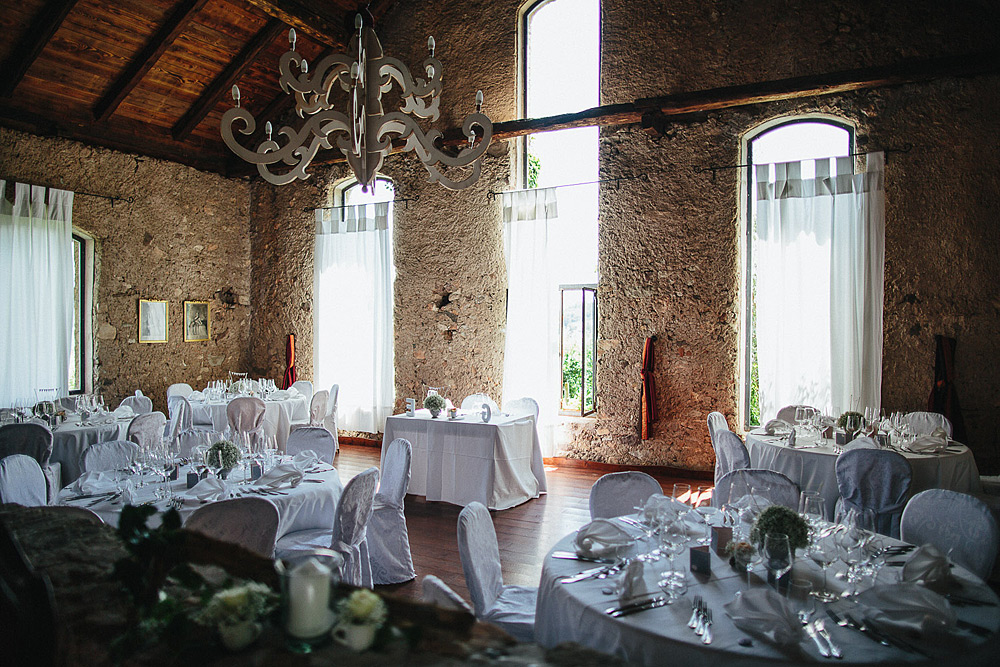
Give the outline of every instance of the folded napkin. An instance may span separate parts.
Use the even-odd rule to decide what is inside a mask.
[[[645,583],[644,574],[644,562],[633,559],[626,568],[622,575],[618,585],[618,589],[619,603],[626,604],[637,598],[647,596],[650,592]]]
[[[113,413],[116,419],[123,419],[130,418],[134,416],[134,412],[132,408],[128,405],[122,405],[115,409]]]
[[[922,582],[929,585],[950,583],[952,577],[949,559],[932,544],[926,544],[913,551],[907,559],[903,566],[900,577],[900,581],[913,583]]]
[[[857,601],[869,608],[865,616],[875,624],[888,630],[896,629],[924,634],[931,631],[950,630],[956,625],[956,614],[947,600],[942,596],[920,585],[910,582],[894,584],[879,584],[857,596]]]
[[[194,391],[187,397],[189,402],[204,402],[206,399],[206,395],[201,391]]]
[[[321,464],[322,462],[318,454],[313,450],[303,450],[295,455],[293,458],[292,463],[296,468],[302,472],[307,472],[312,468]]]
[[[271,393],[268,397],[271,400],[286,400],[292,397],[291,393],[291,389],[287,390],[279,390]]]
[[[303,395],[298,389],[293,386],[289,386],[286,390],[282,390],[286,392],[289,398],[295,398]]]
[[[632,545],[633,541],[629,534],[622,528],[610,520],[599,518],[592,521],[578,530],[575,540],[576,553],[581,556],[589,558],[599,558],[618,557],[621,553]]]
[[[907,445],[905,447],[908,451],[920,453],[934,453],[944,451],[948,445],[948,437],[946,431],[940,428],[937,428],[930,434],[919,436]]]
[[[115,491],[119,487],[114,478],[114,473],[110,471],[89,471],[83,473],[78,479],[66,487],[69,491],[75,495],[86,494],[96,494]]]
[[[286,486],[295,487],[299,485],[304,477],[304,472],[294,463],[286,463],[275,466],[262,476],[255,482],[255,486],[261,487],[276,488]]]
[[[788,601],[769,588],[756,588],[741,593],[724,606],[727,614],[740,630],[773,644],[780,646],[788,646],[797,644],[805,638],[802,623]]]
[[[767,435],[786,435],[793,432],[793,425],[784,420],[778,419],[772,419],[765,426],[765,431]]]
[[[178,495],[188,499],[196,499],[202,501],[218,501],[229,497],[230,493],[226,485],[225,481],[215,477],[208,477],[200,481],[193,487]]]
[[[666,513],[670,515],[666,519],[673,522],[681,513],[690,510],[691,508],[679,501],[661,494],[653,494],[647,500],[643,507],[642,514],[645,521],[649,522]]]
[[[856,449],[878,449],[878,445],[872,437],[864,436],[859,436],[843,446],[843,451],[848,451]]]

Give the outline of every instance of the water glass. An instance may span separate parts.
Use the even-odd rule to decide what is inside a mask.
[[[809,622],[816,609],[812,585],[810,581],[803,579],[793,579],[789,584],[787,592],[787,596],[792,609],[797,615],[800,621],[804,624]]]
[[[777,588],[778,580],[791,569],[792,565],[793,550],[791,549],[787,535],[779,533],[770,533],[765,535],[762,552],[764,565],[775,580],[775,588]]]
[[[667,595],[667,604],[673,604],[688,591],[689,583],[687,569],[682,566],[672,567],[670,570],[663,573],[664,577],[657,583]]]
[[[691,493],[691,485],[686,483],[675,483],[673,486],[672,495],[673,499],[685,504],[686,505],[693,505]]]

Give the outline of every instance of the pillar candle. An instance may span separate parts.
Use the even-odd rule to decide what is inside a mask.
[[[286,630],[290,635],[300,638],[310,638],[318,636],[329,630],[332,625],[333,615],[329,607],[330,585],[331,570],[314,558],[310,558],[289,573]]]

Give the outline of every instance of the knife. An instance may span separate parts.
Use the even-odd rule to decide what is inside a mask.
[[[890,646],[889,642],[878,636],[868,628],[851,621],[837,614],[831,610],[826,609],[828,616],[836,623],[841,626],[850,628],[862,634],[872,640],[885,646]]]
[[[560,583],[565,584],[575,583],[581,581],[592,578],[597,576],[608,568],[605,566],[583,571],[575,575],[568,576],[560,579]]]
[[[830,650],[820,639],[812,623],[806,623],[803,627],[816,646],[822,656],[826,658],[830,658],[831,654]]]
[[[608,564],[613,564],[615,561],[611,559],[605,559],[581,556],[573,552],[565,551],[556,551],[551,554],[552,558],[563,559],[578,560],[578,561],[599,563]]]
[[[630,615],[639,612],[660,607],[667,605],[670,601],[665,597],[659,596],[618,607],[613,607],[606,610],[605,613],[613,617],[620,617]]]
[[[880,640],[886,641],[893,646],[908,652],[915,653],[924,657],[931,657],[927,653],[908,642],[891,633],[874,629],[870,625],[861,623],[854,617],[848,613],[844,612],[843,616],[851,623],[857,626],[863,632],[867,631]]]

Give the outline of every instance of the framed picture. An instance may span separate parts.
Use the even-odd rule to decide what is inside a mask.
[[[210,303],[207,301],[184,301],[184,338],[185,342],[191,342],[206,341],[210,340],[211,329],[210,316]]]
[[[168,336],[168,301],[139,299],[139,343],[166,343]]]

